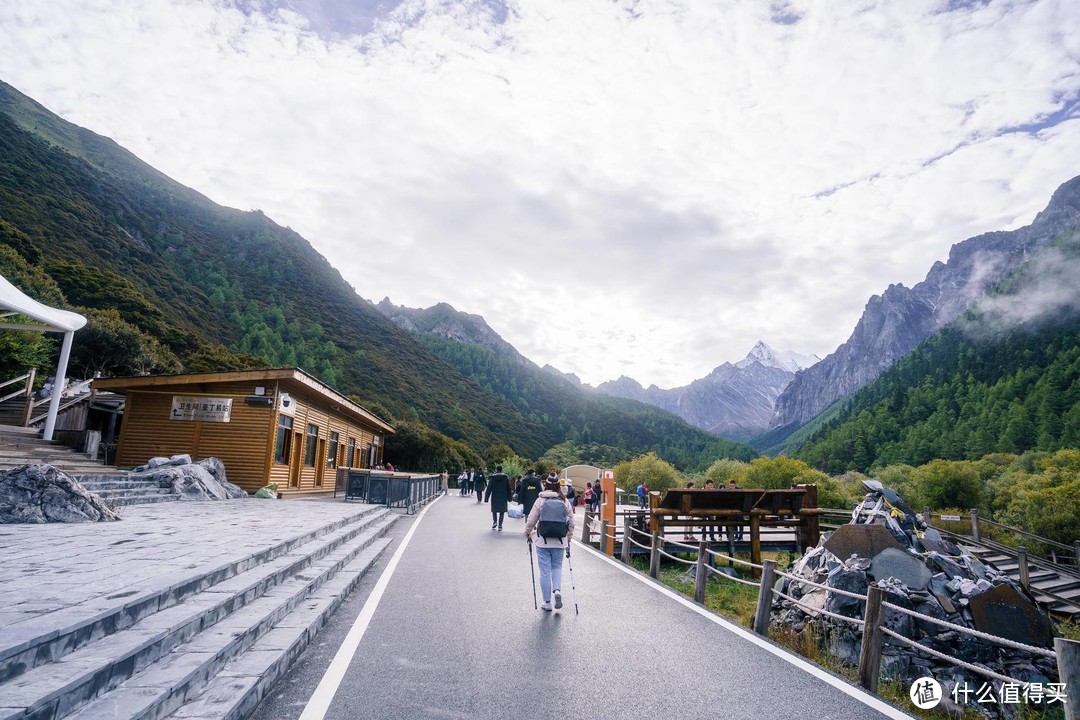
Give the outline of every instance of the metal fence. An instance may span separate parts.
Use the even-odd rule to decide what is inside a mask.
[[[390,508],[404,509],[407,514],[413,514],[442,492],[440,475],[410,475],[365,469],[343,468],[337,472],[334,496],[343,490],[345,500],[380,505]]]

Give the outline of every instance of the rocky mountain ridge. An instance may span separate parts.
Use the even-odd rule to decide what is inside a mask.
[[[722,436],[738,440],[748,439],[767,429],[773,417],[776,399],[794,378],[797,371],[810,366],[818,361],[818,357],[789,351],[779,352],[760,340],[743,359],[735,363],[723,363],[706,376],[684,386],[665,390],[653,385],[645,389],[637,381],[625,376],[599,385],[596,389],[602,393],[636,400],[660,407],[681,417],[691,424]]]
[[[909,289],[901,284],[890,285],[882,294],[871,297],[851,336],[835,351],[813,367],[799,372],[778,398],[771,428],[791,431],[807,423],[829,405],[868,384],[919,344],[954,320],[990,292],[1027,260],[1044,249],[1063,233],[1080,225],[1080,178],[1075,178],[1058,187],[1045,210],[1039,213],[1030,225],[1011,231],[992,232],[970,238],[951,247],[947,262],[935,262],[923,281]]]

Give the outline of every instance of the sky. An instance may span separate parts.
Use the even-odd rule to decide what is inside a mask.
[[[624,375],[666,388],[685,384],[746,355],[759,338],[775,348],[827,356],[848,338],[869,298],[896,282],[911,287],[958,242],[974,235],[1028,225],[1060,184],[1080,172],[1080,2],[1071,0],[225,0],[1,0],[0,5],[0,77],[63,117],[113,139],[156,168],[224,205],[261,211],[304,236],[365,299],[420,308],[443,302],[484,319],[525,356],[596,384]]]

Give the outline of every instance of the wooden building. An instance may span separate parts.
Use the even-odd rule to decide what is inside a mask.
[[[95,379],[92,387],[127,395],[116,453],[116,466],[133,467],[146,463],[151,457],[188,453],[196,460],[215,456],[224,463],[229,481],[252,493],[270,482],[278,482],[278,491],[284,494],[332,489],[337,467],[371,467],[381,463],[384,438],[395,431],[391,425],[298,368]]]

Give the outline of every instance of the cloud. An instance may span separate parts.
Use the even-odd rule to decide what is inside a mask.
[[[596,383],[621,375],[667,387],[687,382],[745,354],[759,337],[775,347],[825,356],[847,338],[868,298],[896,281],[913,286],[954,243],[981,232],[1025,225],[1080,165],[1080,35],[1066,31],[1080,23],[1080,6],[1070,0],[791,2],[725,4],[667,0],[584,3],[573,0],[415,0],[351,3],[322,0],[133,0],[127,3],[11,0],[0,5],[0,76],[69,119],[114,138],[157,168],[226,205],[260,209],[308,238],[364,296],[419,307],[442,301],[482,316],[525,355]]]

